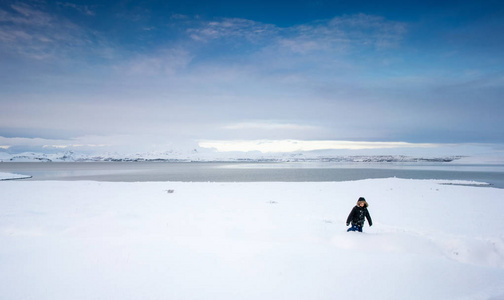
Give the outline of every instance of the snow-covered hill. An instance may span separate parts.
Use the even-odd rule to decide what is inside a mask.
[[[171,151],[151,153],[139,153],[127,155],[116,153],[106,153],[98,155],[89,155],[77,153],[71,151],[53,154],[49,154],[30,152],[15,154],[0,153],[0,162],[92,162],[115,161],[123,162],[134,161],[146,161],[185,162],[196,161],[209,162],[214,161],[237,162],[452,162],[461,159],[461,156],[434,157],[417,157],[398,155],[365,155],[343,156],[324,155],[313,153],[284,153],[274,154],[252,153],[220,153],[200,152],[196,150],[187,152],[179,151]]]

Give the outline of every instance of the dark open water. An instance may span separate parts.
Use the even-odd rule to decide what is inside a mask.
[[[504,188],[504,165],[461,165],[445,163],[233,163],[199,162],[176,163],[170,162],[105,162],[53,163],[31,162],[27,163],[17,162],[2,162],[0,166],[0,172],[7,172],[33,176],[30,180],[85,180],[119,182],[175,181],[194,182],[266,182],[270,181],[289,182],[346,181],[373,178],[386,178],[395,177],[409,179],[446,179],[465,180],[490,183],[493,187]]]

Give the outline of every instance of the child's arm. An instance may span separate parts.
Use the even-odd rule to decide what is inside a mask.
[[[347,219],[346,224],[348,226],[353,218],[353,216],[355,212],[355,208],[354,206],[350,213]]]
[[[368,221],[370,227],[371,225],[372,227],[372,220],[369,213],[367,209],[366,208],[366,213],[365,215]]]

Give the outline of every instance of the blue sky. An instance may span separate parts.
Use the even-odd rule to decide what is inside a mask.
[[[148,152],[211,146],[221,151],[228,149],[249,151],[265,149],[258,145],[273,144],[275,151],[295,151],[285,143],[304,145],[303,149],[347,149],[353,152],[359,144],[380,150],[422,148],[437,146],[442,149],[479,145],[500,153],[504,144],[504,34],[504,4],[500,1],[154,1],[7,1],[0,2],[0,151],[13,153],[27,151],[46,152],[68,150],[87,152]]]

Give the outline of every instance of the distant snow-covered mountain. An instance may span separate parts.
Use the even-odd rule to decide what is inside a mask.
[[[366,155],[344,156],[325,155],[320,153],[289,153],[267,154],[258,152],[250,153],[219,153],[201,152],[195,149],[191,151],[178,151],[172,150],[163,152],[151,153],[139,153],[128,155],[116,153],[106,153],[98,155],[87,155],[70,151],[61,153],[50,154],[30,152],[15,154],[0,153],[0,162],[114,162],[130,162],[153,161],[176,162],[213,162],[217,161],[224,162],[364,162],[368,163],[393,162],[450,162],[461,159],[461,156],[438,157],[429,157],[429,158],[398,155]]]

